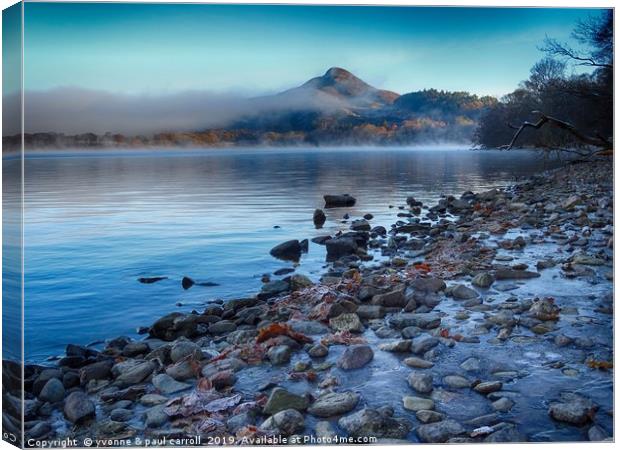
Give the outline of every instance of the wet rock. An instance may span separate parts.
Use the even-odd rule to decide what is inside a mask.
[[[236,376],[232,370],[228,369],[229,370],[222,370],[209,377],[209,379],[216,390],[221,390],[228,387],[233,386],[236,382]]]
[[[311,357],[316,358],[324,357],[328,354],[328,350],[329,351],[327,346],[320,344],[319,344],[312,346],[308,351],[308,353]]]
[[[508,398],[506,397],[501,397],[501,398],[493,402],[492,405],[493,409],[499,412],[508,412],[514,406],[514,402]]]
[[[175,363],[188,356],[193,359],[198,360],[202,359],[202,354],[201,347],[195,343],[190,341],[183,340],[179,340],[173,344],[170,350],[170,357],[171,361]]]
[[[457,375],[448,375],[443,378],[443,382],[449,387],[457,389],[466,388],[470,387],[472,383],[467,378]]]
[[[343,207],[347,207],[354,206],[356,202],[356,199],[348,194],[344,194],[340,195],[324,195],[325,204],[325,208]]]
[[[38,396],[43,388],[49,380],[53,378],[62,379],[63,375],[62,371],[59,369],[43,369],[34,382],[32,386],[32,392]],[[18,390],[18,386],[22,386],[20,381],[18,385],[14,388]],[[19,377],[21,377],[21,369],[19,369]]]
[[[334,261],[344,256],[354,255],[357,254],[359,247],[356,240],[351,237],[340,237],[336,238],[333,238],[325,242],[327,253],[327,261]]]
[[[598,425],[594,425],[588,429],[588,439],[593,442],[602,441],[609,439],[609,436],[606,431],[599,426]]]
[[[434,410],[434,401],[431,399],[413,396],[404,396],[403,399],[403,405],[405,409],[417,412],[421,410]]]
[[[304,275],[299,274],[295,274],[289,278],[289,285],[291,291],[296,291],[310,287],[314,284],[309,278]]]
[[[95,404],[88,398],[86,394],[80,391],[75,391],[68,395],[65,400],[64,409],[64,415],[69,421],[75,424],[81,423],[90,418],[95,418]]]
[[[261,424],[260,429],[285,436],[289,436],[304,430],[305,424],[303,415],[298,411],[294,409],[287,409],[277,413],[270,417]]]
[[[174,379],[178,381],[182,381],[196,377],[196,369],[193,362],[189,360],[182,360],[166,368],[165,372]]]
[[[449,419],[441,421],[422,425],[416,428],[416,433],[422,442],[429,443],[444,443],[450,439],[456,437],[465,433],[467,431],[458,422]]]
[[[592,255],[582,252],[576,254],[571,258],[571,262],[574,264],[597,266],[604,265],[606,261],[603,259],[596,256]]]
[[[425,424],[430,423],[438,422],[444,420],[444,415],[438,412],[431,410],[420,410],[416,412],[416,418],[421,422]]]
[[[553,299],[549,298],[545,298],[543,299],[535,299],[535,300],[529,310],[529,314],[539,320],[546,321],[559,320],[560,309],[555,303]]]
[[[472,280],[472,285],[482,288],[489,288],[495,281],[495,277],[489,273],[484,272],[476,275]]]
[[[506,423],[501,426],[493,427],[497,430],[485,437],[484,442],[492,443],[493,442],[499,443],[510,442],[527,442],[527,437],[523,434],[518,431],[517,427],[513,424]]]
[[[273,297],[277,296],[290,290],[290,286],[289,282],[282,280],[274,280],[266,283],[261,287],[261,291],[258,296],[262,300],[266,300]]]
[[[560,394],[560,401],[551,403],[549,413],[552,418],[559,421],[581,426],[592,420],[597,409],[597,405],[587,398],[574,393],[567,392]]]
[[[412,340],[411,349],[412,353],[419,355],[425,353],[439,344],[439,339],[431,336],[426,335],[422,335]]]
[[[412,372],[408,377],[407,381],[410,387],[416,391],[425,394],[430,393],[433,389],[433,378],[429,373],[425,372]]]
[[[166,405],[158,405],[148,409],[145,413],[145,423],[146,427],[151,428],[158,428],[164,425],[169,420],[169,416],[164,411]]]
[[[383,317],[387,314],[383,306],[377,305],[360,305],[356,311],[359,318],[367,320],[384,318]]]
[[[411,340],[399,340],[390,342],[379,344],[379,349],[383,351],[392,352],[397,352],[401,353],[409,351],[411,347]]]
[[[476,298],[478,297],[478,293],[474,290],[464,285],[461,284],[454,286],[449,289],[449,293],[456,299],[461,300],[466,300]]]
[[[329,417],[346,413],[354,409],[357,405],[360,399],[360,395],[349,390],[344,392],[329,392],[320,396],[308,409],[308,412],[313,415],[319,417]]]
[[[405,437],[411,429],[411,424],[407,421],[403,419],[396,419],[375,409],[366,408],[344,417],[338,420],[338,425],[347,432],[350,437],[367,437],[386,438],[401,439]]]
[[[282,388],[278,387],[273,389],[262,412],[267,415],[272,415],[284,410],[291,409],[299,411],[305,411],[308,406],[308,399],[304,396],[296,395]]]
[[[398,329],[402,329],[406,327],[413,326],[424,329],[431,329],[439,327],[441,323],[441,317],[434,313],[401,313],[390,317],[388,321],[390,325]]]
[[[326,221],[326,216],[322,209],[315,209],[314,213],[313,214],[313,222],[315,226],[315,228],[319,229],[323,227],[323,226]]]
[[[124,346],[122,351],[122,355],[128,357],[135,357],[139,355],[144,354],[149,352],[149,348],[147,343],[142,342],[131,342]]]
[[[110,414],[110,418],[112,421],[121,422],[126,422],[130,420],[133,416],[133,414],[130,410],[122,408],[119,408],[112,410]]]
[[[146,361],[122,368],[119,375],[115,378],[115,384],[120,387],[125,387],[140,383],[148,377],[149,377],[156,367],[154,363],[149,361]],[[115,367],[119,367],[118,363]]]
[[[79,371],[79,379],[82,384],[85,384],[91,380],[108,379],[111,375],[111,369],[114,363],[110,360],[106,360],[93,363],[83,367]]]
[[[176,381],[173,378],[166,374],[159,374],[153,377],[152,382],[156,389],[160,392],[165,395],[176,393],[187,389],[191,387],[189,384]]]
[[[372,297],[371,303],[374,305],[379,305],[387,307],[403,307],[407,304],[407,300],[405,296],[404,288],[400,288],[390,292],[376,295]]]
[[[499,381],[488,381],[486,382],[482,382],[473,387],[476,392],[477,392],[485,395],[502,389],[503,383]]]
[[[435,293],[446,289],[446,285],[444,281],[438,278],[417,278],[411,282],[411,286],[418,291]]]
[[[50,378],[47,382],[39,394],[39,398],[43,401],[47,401],[51,403],[55,403],[63,400],[65,394],[65,390],[64,386],[62,382],[56,378]]]
[[[366,345],[352,345],[347,348],[337,362],[338,367],[344,370],[349,370],[361,368],[370,362],[374,358],[374,353],[370,346]]]
[[[306,321],[292,320],[288,322],[288,323],[294,331],[300,333],[308,335],[319,335],[324,334],[329,332],[329,328],[327,326],[315,321]]]
[[[147,394],[143,396],[142,396],[139,401],[142,405],[149,407],[149,406],[153,406],[165,403],[168,401],[168,398],[161,395],[155,394]]]
[[[424,359],[416,357],[408,357],[403,360],[403,361],[407,366],[411,367],[424,369],[433,367],[434,365],[435,364],[430,361],[428,361]]]
[[[293,240],[290,240],[277,245],[270,250],[270,255],[274,257],[282,260],[297,261],[301,258],[302,248],[300,241],[296,239]]]
[[[362,333],[365,329],[358,315],[354,313],[345,313],[334,318],[330,318],[329,323],[331,328],[337,331],[345,331],[357,333]]]
[[[273,365],[280,365],[288,363],[290,360],[292,352],[290,347],[286,345],[278,345],[270,348],[267,353],[267,356]]]
[[[498,269],[495,273],[495,278],[498,280],[503,280],[526,279],[530,279],[540,277],[540,274],[536,272],[532,272],[524,270],[504,269]]]
[[[181,336],[186,337],[194,337],[197,333],[197,322],[195,317],[176,312],[167,315],[157,320],[150,328],[149,333],[151,337],[167,341],[171,341],[176,339]]]
[[[237,326],[235,323],[229,320],[222,320],[220,321],[209,325],[208,329],[209,333],[215,335],[219,335],[229,333],[236,330]]]
[[[353,221],[350,227],[352,230],[359,231],[370,231],[371,227],[368,221],[364,219],[359,219]]]

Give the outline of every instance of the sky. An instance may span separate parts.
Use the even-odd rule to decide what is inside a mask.
[[[374,86],[402,93],[428,88],[459,90],[499,96],[514,90],[520,81],[528,77],[529,69],[542,55],[538,47],[546,35],[567,41],[576,20],[597,13],[593,9],[522,8],[357,7],[158,4],[127,4],[25,3],[25,90],[38,91],[69,87],[101,90],[116,94],[163,95],[195,90],[244,95],[275,92],[298,85],[336,65],[347,69]]]

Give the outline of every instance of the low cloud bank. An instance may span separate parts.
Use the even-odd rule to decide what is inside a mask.
[[[236,95],[201,91],[190,91],[161,95],[134,95],[113,93],[105,91],[79,88],[64,87],[43,91],[27,91],[24,96],[25,108],[25,133],[48,132],[75,134],[90,132],[101,134],[108,132],[127,134],[148,134],[171,131],[198,131],[210,128],[224,127],[242,118],[272,111],[299,109],[333,110],[343,106],[337,100],[324,98],[316,93],[299,91],[292,95],[285,93],[268,96],[249,98]],[[19,134],[19,116],[13,116],[4,121],[3,135]],[[6,105],[18,105],[13,109],[19,110],[19,94],[13,94],[3,98]]]

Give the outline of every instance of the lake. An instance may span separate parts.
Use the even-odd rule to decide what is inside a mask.
[[[231,299],[255,294],[261,287],[261,275],[293,265],[270,257],[269,249],[285,240],[310,238],[348,229],[351,220],[341,223],[346,212],[354,219],[370,212],[374,217],[370,224],[388,226],[395,221],[398,208],[410,194],[425,203],[435,202],[442,194],[459,194],[466,190],[481,191],[514,183],[515,179],[554,166],[533,151],[474,151],[456,148],[378,149],[323,149],[236,149],[181,151],[96,151],[30,154],[25,163],[25,314],[26,360],[40,362],[52,355],[62,354],[67,343],[85,344],[122,335],[137,337],[136,327],[150,325],[155,319],[169,312],[199,310],[215,299]],[[326,209],[327,221],[323,229],[315,230],[312,220],[314,208],[322,208],[324,193],[349,193],[359,199],[353,208]],[[311,243],[308,254],[304,254],[296,271],[318,280],[325,264],[325,247]],[[185,291],[180,284],[183,276],[219,285],[210,287],[197,285]],[[137,278],[160,276],[168,278],[153,284],[140,284]]]

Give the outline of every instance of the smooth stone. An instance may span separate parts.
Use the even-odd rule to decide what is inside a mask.
[[[549,410],[549,414],[553,419],[579,426],[583,425],[592,420],[597,409],[597,405],[587,398],[574,393],[566,392],[560,395],[560,401],[551,403]]]
[[[411,345],[411,340],[398,340],[396,341],[379,344],[379,349],[383,351],[401,353],[410,351]]]
[[[337,362],[338,367],[344,370],[349,370],[361,368],[370,362],[374,357],[374,353],[370,346],[366,345],[352,345],[347,348]]]
[[[110,419],[114,421],[121,422],[126,422],[130,420],[132,418],[133,414],[130,410],[122,408],[119,408],[112,410],[110,414]]]
[[[145,423],[146,427],[151,428],[157,428],[163,425],[169,420],[169,416],[164,412],[165,406],[163,404],[152,407],[145,412]]]
[[[440,341],[436,338],[432,336],[424,335],[416,338],[412,340],[411,345],[411,352],[415,354],[423,354],[430,350],[438,345]]]
[[[168,401],[168,398],[161,395],[155,394],[145,394],[145,395],[141,397],[139,401],[142,405],[147,406],[153,406],[158,405],[164,403]]]
[[[275,414],[270,417],[261,424],[260,429],[272,432],[275,432],[284,436],[290,436],[304,430],[305,426],[304,416],[298,411],[294,409],[286,409]]]
[[[482,382],[474,386],[474,390],[479,393],[484,394],[488,394],[502,389],[503,383],[499,381],[488,381],[486,382]]]
[[[292,352],[290,347],[287,345],[277,345],[270,348],[267,353],[267,356],[273,365],[282,365],[287,363],[290,361]]]
[[[69,394],[65,400],[64,408],[63,408],[65,417],[72,423],[80,423],[90,418],[95,418],[95,405],[87,396],[84,392],[79,391],[75,391]]]
[[[472,382],[466,378],[458,375],[448,375],[443,378],[443,382],[449,387],[458,389],[471,387]]]
[[[495,277],[489,273],[484,272],[476,275],[472,280],[472,285],[482,288],[489,288],[495,281]]]
[[[433,380],[432,375],[426,372],[412,372],[407,379],[409,386],[418,392],[424,394],[430,393],[433,389]]]
[[[425,423],[431,423],[438,422],[444,419],[444,415],[436,411],[430,410],[418,410],[416,413],[416,417],[420,422]]]
[[[288,409],[294,409],[300,411],[306,410],[308,406],[308,399],[304,396],[296,395],[282,388],[278,387],[273,389],[262,412],[267,415],[272,415]]]
[[[190,341],[183,340],[179,340],[172,345],[170,352],[170,358],[174,364],[185,357],[190,357],[196,360],[200,360],[202,358],[202,354],[201,347],[195,343]]]
[[[403,361],[407,366],[411,367],[424,369],[433,367],[434,365],[435,364],[430,361],[428,361],[424,359],[416,357],[408,357],[403,360]]]
[[[514,402],[508,398],[506,397],[501,397],[501,398],[493,402],[492,405],[493,409],[499,412],[506,412],[510,410],[514,406]]]
[[[450,294],[455,298],[459,300],[467,300],[475,298],[479,296],[476,291],[464,285],[460,284],[449,289]]]
[[[319,417],[329,417],[346,413],[354,409],[357,405],[360,399],[360,395],[351,391],[347,391],[343,392],[329,392],[320,396],[308,409],[308,412],[313,415]]]
[[[422,442],[431,443],[444,443],[450,439],[458,436],[466,432],[462,425],[453,420],[448,419],[441,421],[422,425],[416,428],[416,433],[420,438]]]
[[[152,382],[156,389],[162,393],[167,395],[182,391],[187,389],[191,387],[189,384],[176,381],[173,378],[166,374],[159,374],[153,377]]]
[[[354,438],[365,437],[402,439],[408,434],[411,429],[411,425],[407,420],[394,418],[389,414],[381,410],[365,408],[352,414],[339,419],[338,425],[347,432],[349,436]]]
[[[428,410],[434,410],[434,401],[431,399],[424,398],[413,396],[404,396],[403,399],[403,405],[405,409],[413,411]]]
[[[351,332],[358,333],[362,333],[365,329],[365,328],[357,314],[353,313],[344,313],[334,318],[329,319],[329,324],[331,328],[337,331]]]
[[[55,403],[63,400],[65,393],[65,389],[63,383],[59,379],[55,378],[50,378],[44,386],[39,395],[39,399],[43,401],[47,401],[51,403]]]
[[[328,347],[322,344],[318,344],[313,346],[308,350],[308,354],[312,357],[315,358],[326,357],[329,351]]]

